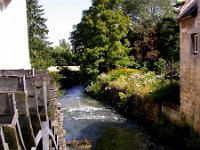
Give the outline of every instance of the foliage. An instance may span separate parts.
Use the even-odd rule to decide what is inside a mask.
[[[159,42],[158,47],[160,55],[163,59],[168,60],[172,60],[176,62],[179,61],[179,26],[178,26],[173,18],[163,18],[161,22],[157,25],[159,37]]]
[[[49,67],[50,66],[54,66],[55,63],[53,58],[52,58],[51,54],[53,50],[52,48],[48,46],[44,43],[39,38],[35,37],[30,39],[33,39],[28,42],[30,42],[29,45],[31,60],[32,67],[36,69],[45,69]]]
[[[165,16],[165,17],[168,16],[173,17],[174,15],[172,11],[175,0],[139,0],[141,1],[135,0],[125,0],[124,9],[127,14],[132,18],[133,22],[134,25],[138,25],[145,24],[145,22],[150,23],[150,24],[155,23]]]
[[[175,23],[176,9],[173,7],[177,1],[173,0],[144,0],[140,1],[132,0],[125,0],[124,10],[132,19],[132,25],[127,36],[130,42],[132,49],[131,54],[135,56],[135,59],[138,64],[136,68],[141,68],[145,71],[151,70],[152,71],[156,71],[157,67],[154,63],[158,61],[159,58],[165,59],[166,63],[176,62],[179,61],[179,28],[176,22]]]
[[[90,85],[89,84],[86,88],[86,92],[90,93],[90,95],[97,98],[100,97],[101,94],[110,81],[110,78],[107,74],[103,73],[102,74],[98,76],[96,82],[91,82]]]
[[[103,74],[99,75],[96,82],[91,84],[87,86],[86,91],[93,96],[99,99],[104,99],[105,101],[109,101],[116,106],[121,107],[127,106],[131,100],[133,100],[135,96],[137,96],[141,97],[146,100],[151,101],[158,102],[169,101],[173,103],[179,104],[180,99],[179,98],[179,86],[178,82],[174,82],[172,86],[170,82],[171,81],[165,80],[164,81],[163,76],[154,75],[156,74],[153,72],[142,73],[141,71],[134,69],[117,69],[111,71],[107,74]]]
[[[177,82],[173,82],[172,86],[170,82],[171,81],[166,81],[161,84],[155,85],[157,86],[155,91],[154,92],[150,94],[150,100],[153,100],[157,102],[162,102],[164,100],[171,102],[178,105],[180,104],[180,94],[179,96],[180,90],[179,83]]]
[[[123,76],[126,77],[130,76],[132,74],[141,74],[142,72],[136,69],[124,68],[119,68],[108,72],[108,74],[111,78],[111,80],[114,80],[119,78]]]
[[[70,49],[70,44],[65,41],[65,39],[61,39],[60,41],[59,39],[59,46],[57,46],[55,47],[53,53],[52,51],[52,56],[55,61],[55,65],[58,66],[67,66],[72,64],[72,61],[73,57],[72,53]]]
[[[43,17],[44,13],[44,9],[42,9],[42,5],[40,5],[38,4],[38,0],[27,0],[27,11],[28,25],[29,45],[30,54],[32,67],[36,68],[37,69],[44,69],[52,65],[54,65],[54,61],[51,56],[52,48],[48,45],[51,43],[47,41],[48,28],[47,27],[45,23],[48,20]]]
[[[106,72],[112,69],[122,67],[126,67],[134,64],[134,59],[128,55],[130,50],[129,45],[129,41],[125,38],[128,32],[128,28],[130,24],[130,19],[126,14],[125,16],[121,7],[123,0],[93,0],[92,5],[88,10],[84,11],[83,16],[81,22],[74,27],[74,31],[72,32],[70,37],[73,49],[81,66],[82,73],[87,76],[84,77],[91,79],[95,79],[99,73]]]
[[[156,69],[154,69],[156,73],[161,75],[166,74],[166,68],[167,70],[166,65],[166,61],[164,59],[160,58],[154,63],[154,68]]]
[[[63,77],[63,75],[57,72],[49,72],[50,78],[51,76],[54,81],[55,81],[56,85],[59,85],[60,83],[60,81]]]
[[[60,97],[63,93],[64,91],[60,88],[62,88],[61,85],[61,80],[65,77],[63,75],[57,72],[49,72],[49,76],[53,79],[55,86],[59,87],[58,88],[58,94]]]
[[[44,13],[44,9],[42,9],[42,5],[39,5],[38,0],[27,0],[27,9],[28,25],[28,31],[29,31],[28,33],[30,38],[35,37],[37,37],[42,40],[46,40],[47,38],[47,36],[48,32],[49,32],[45,23],[46,23],[47,19],[43,17]]]

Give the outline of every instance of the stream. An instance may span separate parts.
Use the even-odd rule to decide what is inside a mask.
[[[85,95],[83,86],[75,86],[65,91],[65,92],[61,98],[62,109],[64,117],[64,121],[63,125],[66,132],[66,138],[65,136],[66,141],[78,140],[79,141],[89,140],[92,144],[92,148],[87,148],[87,150],[91,149],[100,150],[169,150],[161,145],[156,144],[150,140],[150,137],[143,129],[138,123],[133,120],[128,119],[124,117],[115,111],[112,107],[103,105],[98,101],[86,95]],[[68,147],[68,150],[85,150],[84,148],[76,147],[77,148],[72,147]]]

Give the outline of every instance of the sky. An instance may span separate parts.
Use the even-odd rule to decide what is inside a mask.
[[[65,39],[68,43],[69,41],[68,39],[70,35],[71,30],[72,32],[73,30],[73,25],[74,25],[78,24],[81,20],[83,10],[89,9],[89,8],[91,5],[91,0],[39,0],[39,4],[44,6],[41,8],[43,8],[45,13],[44,17],[49,20],[47,20],[46,24],[49,30],[49,35],[48,33],[49,41],[52,42],[53,42],[53,46],[59,45],[59,40],[61,39]]]
[[[50,43],[51,42],[53,42],[53,46],[59,45],[59,40],[61,39],[65,39],[68,43],[69,41],[70,32],[73,31],[73,25],[74,25],[78,24],[81,20],[82,15],[82,11],[88,9],[91,5],[91,0],[39,0],[39,4],[43,5],[43,8],[45,12],[45,13],[44,17],[49,20],[47,20],[46,24],[49,30],[49,35],[48,35]],[[181,1],[183,0],[178,0]]]

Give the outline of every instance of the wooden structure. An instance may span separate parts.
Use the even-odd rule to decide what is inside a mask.
[[[53,85],[53,81],[49,77],[47,71],[21,70],[0,70],[0,135],[0,149],[3,150],[10,150],[8,149],[17,150],[66,150],[65,140],[64,138],[65,134],[62,126],[63,122],[63,118],[61,112],[58,100],[57,92],[57,88]]]

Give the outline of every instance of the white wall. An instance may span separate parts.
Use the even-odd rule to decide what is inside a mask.
[[[0,12],[0,69],[29,69],[31,68],[29,56],[28,41],[27,23],[26,8],[26,0],[11,0],[11,1],[7,8]]]

